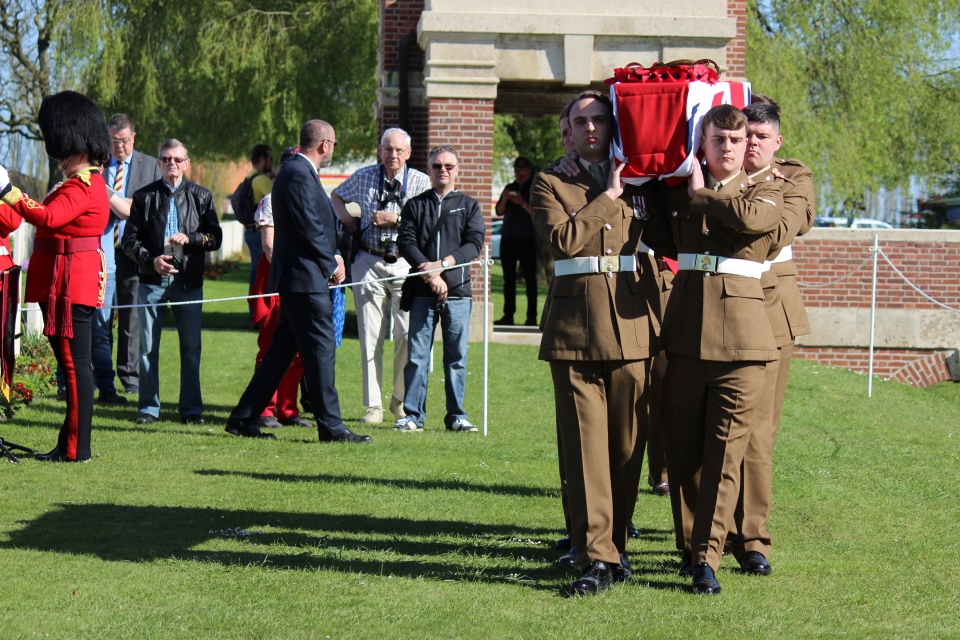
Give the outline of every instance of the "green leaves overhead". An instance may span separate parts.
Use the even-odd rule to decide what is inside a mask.
[[[861,197],[865,188],[894,188],[908,185],[912,176],[936,179],[950,171],[950,163],[960,156],[960,128],[956,116],[960,94],[960,0],[909,2],[905,0],[832,0],[826,3],[802,0],[750,0],[748,8],[747,73],[755,92],[767,94],[782,105],[783,155],[799,157],[813,166],[822,184],[829,185],[828,197],[835,202]]]
[[[336,127],[341,150],[369,152],[377,130],[373,115],[378,34],[376,0],[356,0],[229,2],[210,0],[176,3],[154,0],[105,1],[112,28],[105,36],[99,63],[87,69],[86,81],[107,115],[120,110],[131,115],[137,124],[139,142],[146,151],[168,136],[184,140],[195,157],[211,159],[243,157],[255,143],[265,141],[278,149],[297,142],[299,127],[308,118],[324,118]]]

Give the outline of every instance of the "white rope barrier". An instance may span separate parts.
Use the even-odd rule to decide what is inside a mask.
[[[956,313],[960,313],[960,309],[953,308],[935,299],[924,292],[907,278],[893,263],[883,250],[878,248],[878,252],[900,278],[919,294],[931,302],[949,311]]]
[[[826,288],[834,286],[846,280],[851,277],[856,273],[872,259],[872,254],[866,258],[852,271],[839,279],[825,284],[806,284],[798,281],[797,283],[798,287],[815,289],[820,288]]]

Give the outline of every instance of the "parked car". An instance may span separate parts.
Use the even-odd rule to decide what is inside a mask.
[[[815,217],[814,225],[818,227],[850,228],[859,229],[894,229],[892,225],[884,221],[870,218],[828,217],[827,216]]]
[[[491,224],[491,259],[500,259],[500,254],[501,231],[503,220],[493,220]]]

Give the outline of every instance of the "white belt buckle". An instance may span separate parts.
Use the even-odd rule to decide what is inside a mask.
[[[717,256],[698,254],[696,257],[695,270],[706,272],[716,272],[717,262]]]
[[[599,268],[600,272],[604,272],[611,273],[620,271],[620,255],[615,256],[604,256],[600,257],[600,261]]]

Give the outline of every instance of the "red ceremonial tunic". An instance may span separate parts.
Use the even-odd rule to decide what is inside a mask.
[[[10,244],[8,236],[20,226],[22,218],[18,215],[8,206],[4,203],[0,202],[0,273],[14,266]]]
[[[83,169],[79,171],[46,197],[42,205],[26,196],[12,202],[8,195],[5,200],[20,216],[37,228],[34,250],[30,260],[26,284],[25,302],[48,303],[46,335],[61,335],[72,338],[72,327],[69,319],[68,307],[73,304],[103,307],[106,281],[106,264],[99,242],[109,220],[110,210],[106,186],[98,170]]]

